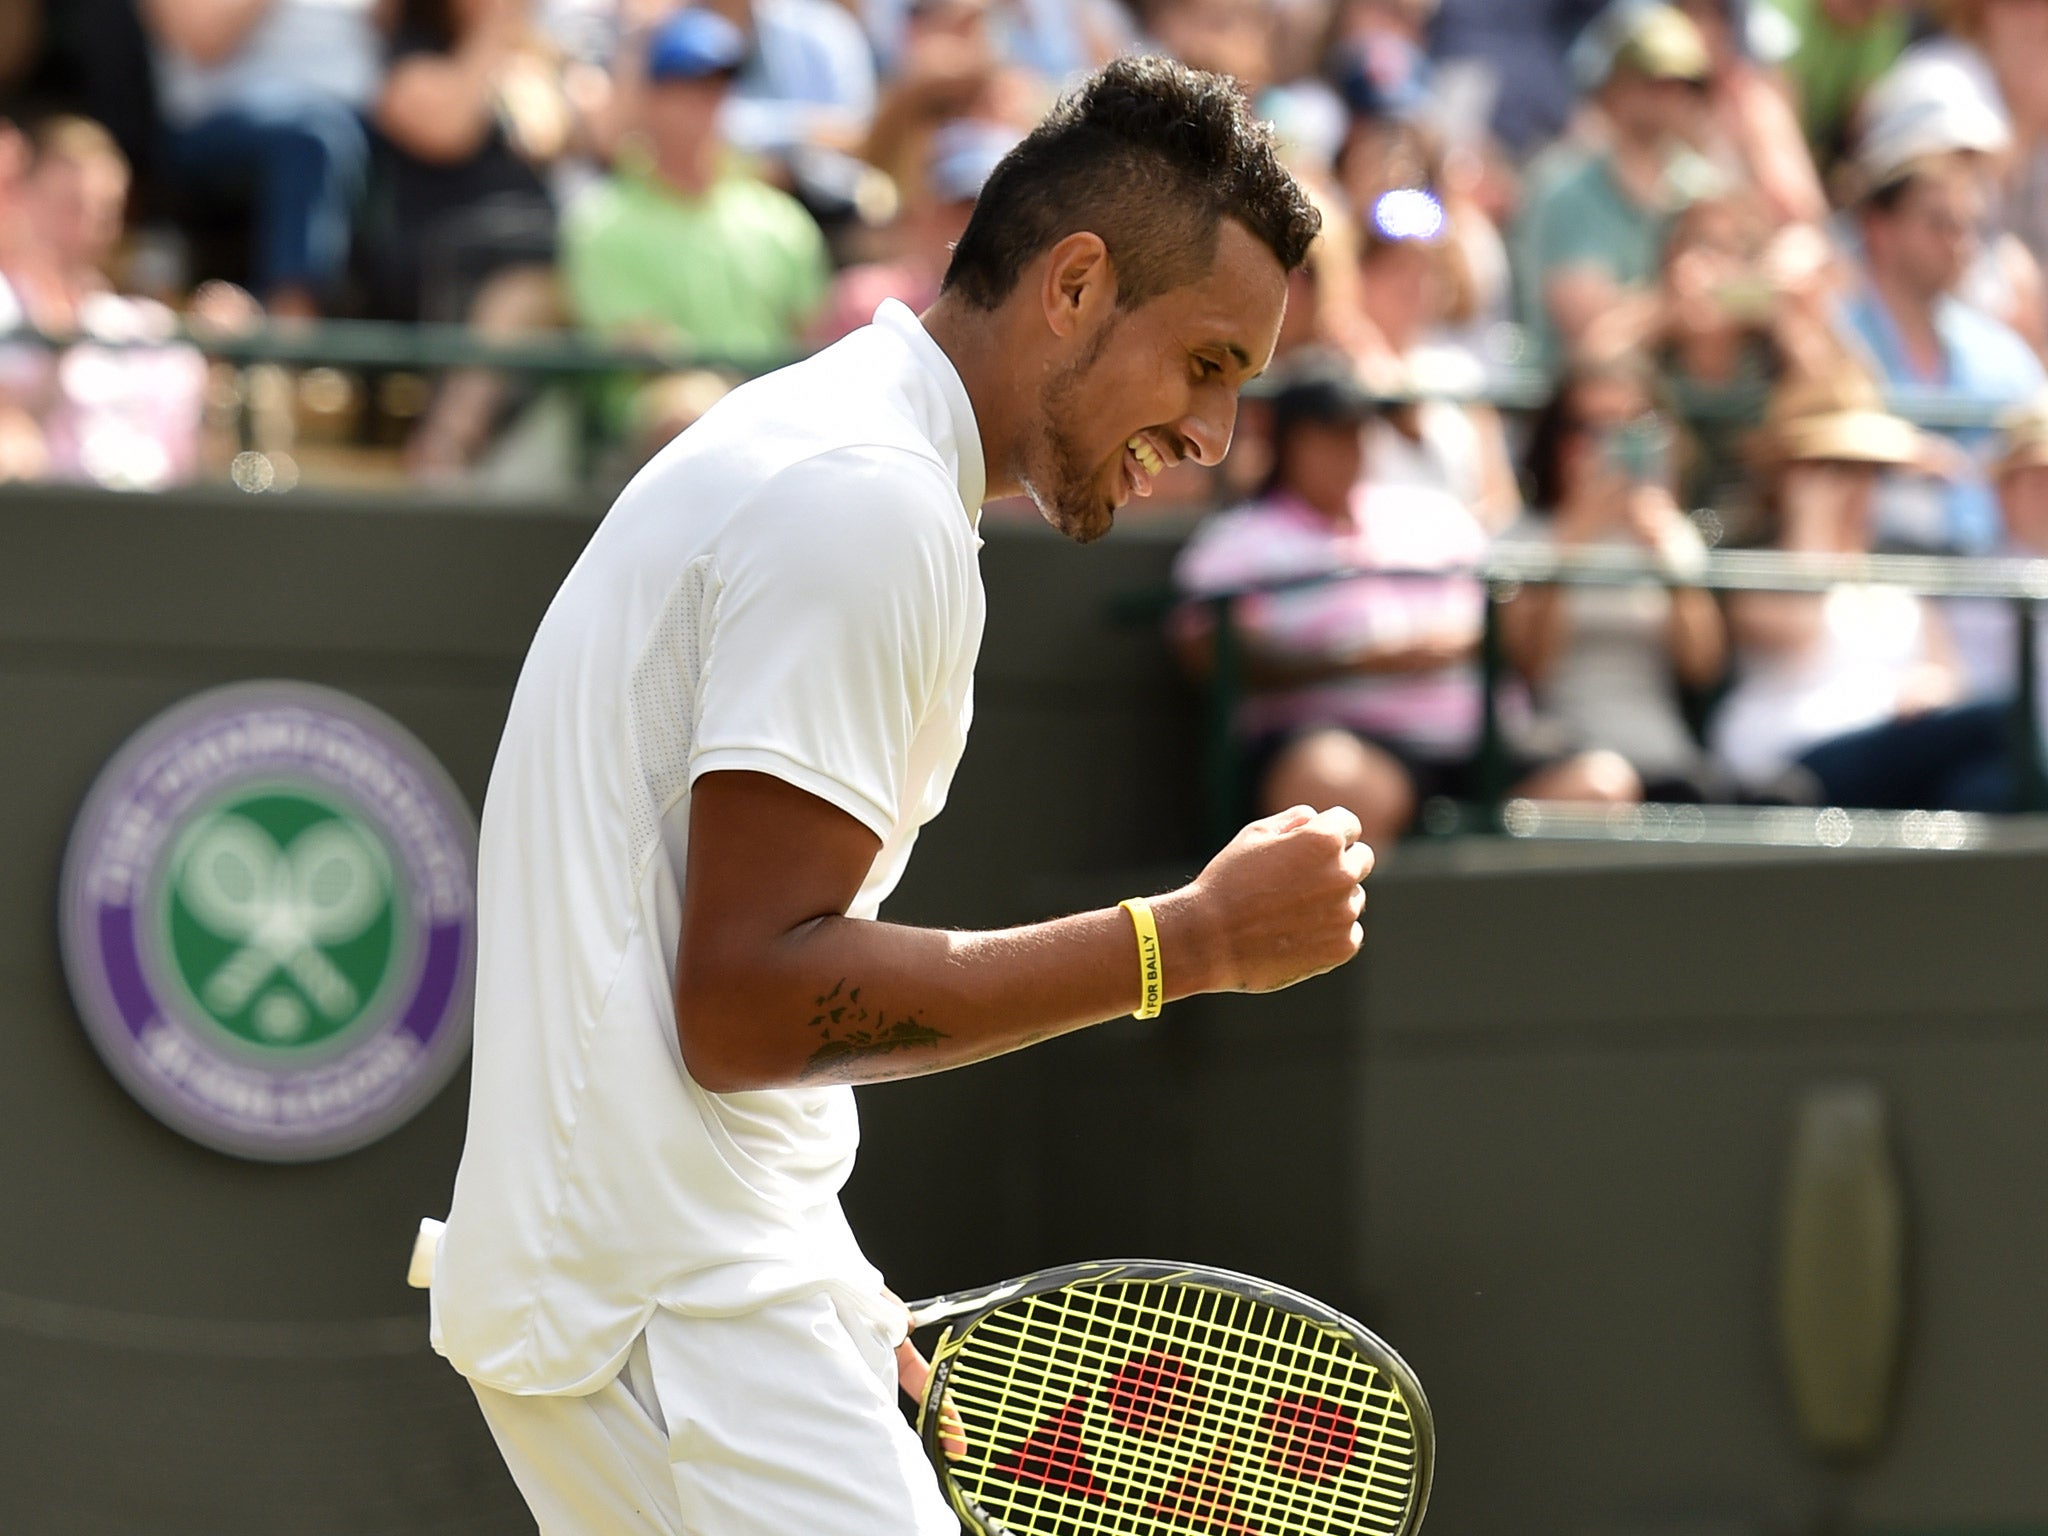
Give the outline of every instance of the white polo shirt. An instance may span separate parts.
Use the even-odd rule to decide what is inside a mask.
[[[657,456],[620,496],[547,611],[519,679],[482,815],[475,1048],[468,1136],[432,1286],[434,1344],[463,1374],[509,1393],[573,1395],[609,1381],[655,1308],[728,1315],[800,1293],[830,1288],[885,1326],[898,1326],[838,1207],[858,1139],[852,1090],[841,1085],[714,1095],[688,1077],[677,1038],[673,983],[692,783],[706,772],[736,768],[773,774],[845,810],[883,841],[849,916],[870,919],[898,881],[919,828],[940,810],[965,741],[984,612],[976,529],[986,478],[972,408],[956,370],[906,307],[890,301],[868,326],[814,357],[739,388]]]

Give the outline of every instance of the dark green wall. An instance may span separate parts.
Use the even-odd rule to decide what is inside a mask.
[[[1391,881],[1374,926],[1362,1087],[1364,1280],[1378,1318],[1424,1376],[1444,1439],[1434,1523],[1440,1532],[1806,1531],[2048,1529],[2048,1335],[2039,1308],[2048,1247],[2048,1021],[2048,860],[2026,853],[1958,857],[1770,860],[1691,870],[1608,868]],[[1776,1263],[1794,1117],[1809,1095],[1833,1083],[1869,1083],[1886,1098],[1907,1219],[1905,1344],[1891,1434],[1874,1460],[1829,1470],[1799,1450],[1776,1353]]]
[[[465,1098],[460,1081],[395,1135],[347,1158],[295,1167],[241,1162],[200,1148],[151,1120],[104,1071],[71,1013],[55,949],[55,882],[69,823],[100,764],[147,718],[191,692],[236,679],[281,675],[334,685],[387,710],[423,739],[478,802],[524,641],[587,531],[587,520],[361,512],[343,505],[12,494],[0,502],[0,946],[0,1266],[0,1532],[234,1534],[515,1529],[518,1505],[460,1382],[391,1320],[423,1314],[401,1275],[417,1214],[443,1210],[461,1140]]]
[[[1067,1258],[1139,1255],[1197,1258],[1271,1275],[1357,1311],[1407,1353],[1429,1385],[1445,1439],[1432,1529],[1443,1535],[1805,1529],[1832,1506],[1846,1529],[2048,1523],[2048,1367],[2039,1312],[2048,1057],[2036,1005],[2046,861],[2017,855],[1761,858],[1675,872],[1631,858],[1506,850],[1474,874],[1466,857],[1412,849],[1375,879],[1365,962],[1281,996],[1198,1000],[962,1072],[863,1092],[866,1146],[848,1201],[871,1252],[906,1294],[966,1285]],[[527,1529],[461,1382],[424,1348],[424,1304],[401,1280],[415,1219],[444,1210],[465,1112],[462,1082],[386,1141],[330,1163],[265,1167],[206,1152],[158,1126],[105,1075],[72,1016],[58,968],[52,912],[62,843],[80,798],[108,753],[156,711],[202,687],[255,676],[299,677],[352,691],[411,727],[477,802],[526,637],[591,526],[591,514],[273,500],[10,493],[0,507],[0,1158],[0,1531],[216,1536]],[[1194,707],[1149,628],[1108,618],[1116,594],[1161,583],[1174,532],[1132,530],[1085,551],[1036,530],[991,529],[985,564],[991,602],[974,737],[947,812],[927,833],[891,917],[966,926],[1014,922],[1165,885],[1201,862]],[[1824,1476],[1795,1449],[1772,1354],[1770,1254],[1792,1108],[1815,1082],[1875,1080],[1891,1095],[1913,1222],[1907,1385],[1893,1441],[1872,1467]]]

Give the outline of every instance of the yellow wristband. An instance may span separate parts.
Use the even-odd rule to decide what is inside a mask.
[[[1136,933],[1139,961],[1141,1004],[1132,1017],[1142,1020],[1158,1017],[1163,1006],[1164,990],[1159,938],[1149,903],[1141,898],[1131,898],[1118,903],[1130,916]]]

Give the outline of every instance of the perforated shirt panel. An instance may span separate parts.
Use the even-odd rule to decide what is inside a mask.
[[[659,620],[634,665],[629,688],[630,726],[639,792],[632,807],[632,862],[636,886],[644,874],[647,860],[662,841],[662,821],[687,792],[698,717],[703,660],[709,651],[716,620],[717,583],[711,557],[702,555],[687,566],[664,602]]]

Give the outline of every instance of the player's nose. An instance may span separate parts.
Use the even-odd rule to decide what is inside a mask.
[[[1238,401],[1234,392],[1203,398],[1174,425],[1187,448],[1186,456],[1206,466],[1218,464],[1227,452],[1233,435]]]

